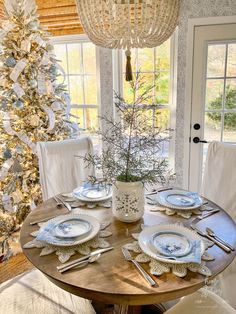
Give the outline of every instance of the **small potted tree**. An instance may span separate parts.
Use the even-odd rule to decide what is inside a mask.
[[[147,103],[151,96],[152,87],[145,88],[145,84],[141,76],[137,74],[136,79],[130,83],[133,99],[131,103],[127,103],[124,99],[115,93],[115,107],[119,117],[118,122],[104,116],[100,117],[106,123],[106,132],[99,130],[98,132],[104,145],[100,154],[91,155],[87,154],[84,159],[88,165],[93,165],[97,171],[102,174],[102,178],[98,181],[106,184],[112,184],[113,192],[112,200],[113,204],[113,213],[116,218],[125,222],[132,222],[136,221],[142,217],[144,212],[144,184],[164,184],[170,175],[167,160],[160,155],[160,146],[162,142],[169,139],[169,129],[163,129],[155,125],[142,104]],[[90,177],[94,184],[98,182],[97,177]]]

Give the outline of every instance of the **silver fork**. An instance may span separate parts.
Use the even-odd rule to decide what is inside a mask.
[[[152,278],[142,267],[135,259],[133,259],[130,253],[126,248],[122,248],[122,252],[124,256],[127,261],[131,261],[137,268],[147,282],[152,286],[157,286],[156,280],[155,282]]]

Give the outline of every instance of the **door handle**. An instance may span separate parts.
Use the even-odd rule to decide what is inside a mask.
[[[200,138],[199,137],[195,137],[194,136],[193,141],[195,144],[200,143],[209,143],[205,140],[200,140]]]

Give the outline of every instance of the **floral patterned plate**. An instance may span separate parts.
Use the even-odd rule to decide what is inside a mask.
[[[55,226],[53,230],[53,235],[60,238],[72,238],[82,236],[84,236],[90,232],[92,227],[89,221],[79,218],[70,218],[70,217],[64,219],[57,224]]]
[[[81,187],[76,188],[73,192],[74,197],[75,197],[81,201],[88,202],[93,202],[104,201],[110,199],[112,196],[111,186],[104,187],[93,185],[87,183]]]
[[[203,203],[203,201],[199,194],[197,193],[187,191],[179,190],[167,190],[169,191],[164,191],[158,192],[156,197],[159,204],[163,206],[175,209],[182,210],[192,210],[200,207]]]
[[[38,233],[36,239],[51,245],[58,246],[66,247],[78,245],[88,241],[94,238],[98,233],[100,229],[100,225],[99,221],[95,218],[91,216],[82,214],[66,214],[68,215],[59,216],[55,218],[51,219],[47,222],[43,224]],[[55,227],[60,223],[65,220],[65,219],[73,221],[80,219],[89,222],[87,223],[91,225],[91,228],[89,232],[76,237],[73,237],[63,238],[55,236],[54,231]]]
[[[188,263],[190,262],[197,263],[201,262],[201,257],[205,251],[205,247],[203,242],[199,236],[193,231],[181,225],[173,224],[160,224],[144,228],[143,231],[139,234],[138,241],[140,247],[143,252],[149,256],[159,261],[164,262],[179,264]]]
[[[162,231],[154,234],[150,244],[153,246],[160,255],[171,257],[178,257],[188,255],[192,248],[192,244],[191,242],[187,237],[182,234],[178,232],[170,231]]]

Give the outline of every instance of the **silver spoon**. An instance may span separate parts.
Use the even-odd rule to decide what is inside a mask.
[[[219,241],[229,248],[233,251],[235,250],[233,246],[232,246],[228,243],[223,240],[223,239],[216,235],[214,231],[208,227],[207,226],[206,230],[209,235],[213,237],[217,240]]]
[[[76,264],[60,269],[59,272],[62,273],[66,271],[75,267],[83,267],[98,260],[100,258],[101,254],[101,253],[98,254],[90,256],[87,260],[79,262]]]

